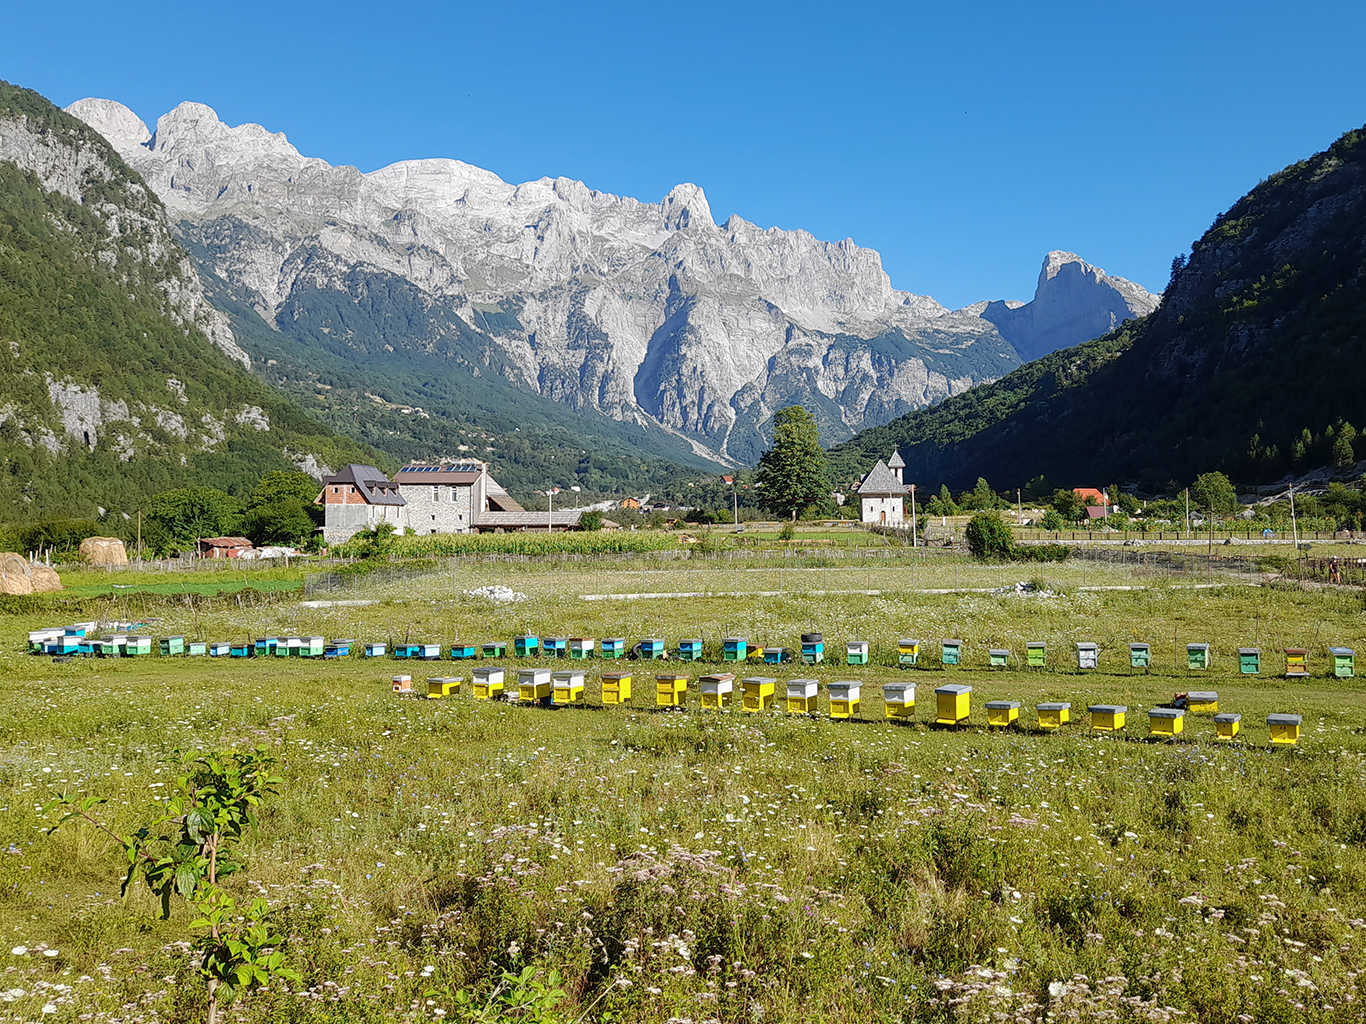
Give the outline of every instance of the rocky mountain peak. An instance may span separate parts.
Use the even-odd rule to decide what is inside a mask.
[[[76,101],[67,108],[67,112],[79,118],[100,133],[127,160],[127,151],[136,146],[145,146],[152,136],[147,126],[131,109],[115,101],[96,98],[86,98]]]
[[[694,224],[708,228],[715,228],[710,208],[704,193],[700,187],[690,183],[683,183],[674,187],[661,202],[664,229],[670,231],[683,230]]]

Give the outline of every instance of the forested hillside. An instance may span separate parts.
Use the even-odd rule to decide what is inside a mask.
[[[961,489],[982,476],[998,487],[1015,487],[1041,474],[1060,485],[1124,482],[1152,492],[1207,470],[1222,470],[1241,482],[1261,482],[1326,465],[1350,466],[1356,459],[1356,429],[1366,418],[1366,129],[1346,133],[1329,149],[1273,175],[1236,203],[1194,245],[1188,260],[1178,257],[1161,308],[1095,341],[1033,361],[1001,379],[861,434],[830,452],[838,481],[854,475],[897,446],[907,463],[906,479]]]

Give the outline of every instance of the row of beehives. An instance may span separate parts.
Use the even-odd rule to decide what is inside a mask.
[[[581,704],[584,699],[587,673],[581,669],[524,668],[516,670],[515,686],[509,684],[508,671],[499,665],[474,668],[470,692],[475,700],[508,699],[521,703],[554,706]],[[737,703],[746,712],[763,712],[774,708],[779,680],[772,677],[748,677],[737,680],[731,672],[703,675],[696,681],[701,707],[722,709]],[[1233,741],[1240,733],[1242,715],[1219,711],[1216,691],[1193,691],[1183,697],[1184,706],[1153,707],[1148,711],[1150,736],[1170,739],[1184,733],[1186,714],[1212,714],[1218,740]],[[936,688],[935,724],[959,727],[970,723],[972,686],[950,683]],[[849,719],[859,715],[862,682],[845,680],[827,683],[828,712],[832,719]],[[882,686],[885,719],[915,720],[915,682],[891,682]],[[686,706],[690,678],[681,672],[655,674],[655,707],[680,708]],[[790,714],[817,714],[820,680],[801,678],[786,681],[786,709]],[[1096,704],[1088,706],[1091,731],[1111,734],[1126,731],[1127,705]],[[632,699],[633,673],[611,672],[601,674],[601,700],[604,705],[624,704]],[[1300,736],[1301,715],[1271,714],[1267,718],[1272,744],[1295,744]],[[1071,722],[1071,702],[1046,702],[1035,705],[1040,730],[1057,731]],[[988,727],[1008,728],[1019,724],[1020,701],[995,700],[986,702]],[[425,697],[436,700],[460,692],[462,677],[428,677]],[[391,680],[394,693],[414,694],[411,675],[395,675]]]

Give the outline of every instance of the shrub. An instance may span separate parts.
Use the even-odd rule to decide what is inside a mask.
[[[999,512],[989,511],[976,514],[966,527],[965,536],[970,551],[975,558],[982,561],[1009,561],[1014,560],[1015,545],[1012,531]]]

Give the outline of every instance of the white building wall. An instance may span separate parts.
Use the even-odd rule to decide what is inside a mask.
[[[903,509],[904,498],[899,497],[863,497],[861,501],[861,521],[866,524],[902,525],[905,521]]]
[[[473,488],[467,485],[433,484],[413,482],[400,485],[400,492],[407,504],[407,525],[418,534],[445,533],[466,533],[471,531],[473,518]]]

